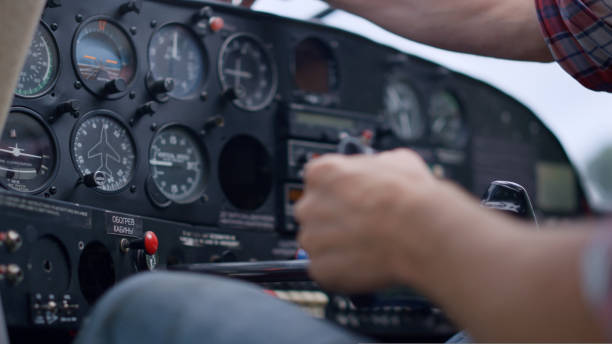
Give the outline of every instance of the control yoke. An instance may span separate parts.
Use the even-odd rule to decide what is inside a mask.
[[[184,265],[170,267],[171,270],[210,274],[239,279],[255,283],[276,282],[298,282],[311,280],[308,274],[309,260],[303,260],[227,263],[211,263]],[[482,199],[482,206],[506,212],[523,219],[530,220],[537,226],[537,220],[528,194],[525,188],[515,183],[503,181],[496,181],[491,184]],[[375,154],[374,150],[359,139],[349,136],[344,136],[338,146],[338,152],[345,155],[366,154]]]

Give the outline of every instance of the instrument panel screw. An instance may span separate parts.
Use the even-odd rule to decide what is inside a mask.
[[[134,91],[130,91],[129,96],[130,99],[135,99],[136,95],[136,92]]]
[[[137,28],[135,26],[131,26],[133,27],[129,27],[131,28],[129,29],[131,34],[134,35],[138,34],[137,33]]]
[[[152,123],[150,128],[152,131],[156,131],[158,128],[158,127],[157,123]]]
[[[130,191],[131,193],[135,193],[137,189],[136,185],[131,185],[130,187]]]
[[[74,84],[75,89],[81,89],[82,85],[80,81],[75,81]]]
[[[157,26],[157,22],[156,20],[152,20],[150,23],[151,28],[155,28]]]
[[[82,14],[77,14],[75,17],[75,19],[77,23],[81,23],[82,22],[84,18]]]
[[[203,91],[200,95],[200,99],[203,101],[207,101],[208,99],[208,93],[205,91]]]
[[[56,23],[52,23],[50,27],[52,31],[56,31],[58,28],[58,24]]]
[[[57,192],[57,188],[56,186],[52,186],[49,188],[49,192],[51,195],[55,195]]]

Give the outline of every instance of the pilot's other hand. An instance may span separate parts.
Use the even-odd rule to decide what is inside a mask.
[[[417,271],[421,263],[418,259],[427,255],[429,240],[437,234],[431,227],[441,195],[445,190],[441,182],[434,177],[425,163],[416,153],[408,150],[397,150],[376,155],[358,156],[327,155],[311,162],[305,168],[306,192],[296,207],[296,215],[301,227],[299,241],[311,258],[310,275],[325,288],[346,292],[366,292],[405,282],[404,271]]]

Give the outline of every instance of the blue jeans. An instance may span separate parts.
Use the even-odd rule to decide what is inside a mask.
[[[460,331],[462,332],[459,332],[449,339],[446,343],[474,343],[474,340],[464,331]]]
[[[290,343],[294,344],[357,343],[363,339],[329,323],[312,318],[296,306],[286,303],[266,294],[259,288],[240,282],[214,277],[181,273],[156,272],[139,274],[118,285],[99,300],[76,340],[76,344],[129,344],[144,343],[148,344],[237,343]]]

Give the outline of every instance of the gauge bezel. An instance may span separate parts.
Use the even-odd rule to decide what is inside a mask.
[[[222,71],[223,69],[223,57],[227,49],[228,45],[236,39],[244,37],[254,40],[258,44],[268,60],[272,71],[272,86],[270,89],[269,94],[263,103],[258,106],[251,107],[239,104],[237,99],[232,102],[236,107],[246,111],[253,112],[261,111],[270,105],[273,101],[277,94],[279,81],[278,78],[278,72],[276,62],[272,53],[267,47],[265,43],[257,36],[253,34],[244,32],[240,32],[231,35],[224,41],[219,51],[217,65],[218,76],[223,90],[227,89],[225,78]]]
[[[156,130],[151,139],[147,151],[147,165],[149,168],[148,176],[151,176],[152,168],[148,160],[150,160],[150,154],[153,143],[158,135],[169,128],[176,127],[186,131],[190,135],[198,145],[203,156],[202,157],[207,166],[203,175],[204,180],[204,186],[197,196],[194,195],[189,201],[183,202],[179,202],[169,199],[159,188],[153,181],[153,184],[157,189],[170,203],[167,205],[159,205],[149,196],[151,202],[161,207],[167,207],[173,204],[180,205],[186,205],[193,204],[205,194],[210,182],[211,168],[211,163],[210,154],[205,143],[200,135],[187,125],[177,122],[170,122],[163,125],[157,130]]]
[[[323,38],[315,35],[308,35],[298,39],[292,44],[291,57],[289,65],[289,69],[292,79],[292,91],[295,93],[304,95],[309,94],[320,96],[320,95],[335,94],[340,90],[342,82],[342,77],[340,67],[340,60],[337,51],[338,42],[334,40],[330,42],[325,41]],[[296,53],[297,47],[305,41],[313,39],[319,42],[328,49],[331,55],[332,61],[335,65],[336,81],[335,85],[330,85],[329,92],[314,92],[301,89],[297,84],[296,76],[297,68]]]
[[[6,185],[0,177],[0,184],[4,189],[22,194],[36,194],[40,193],[49,187],[54,181],[58,171],[61,159],[60,158],[61,153],[59,147],[59,143],[56,136],[54,132],[46,122],[42,116],[36,112],[28,108],[24,107],[11,107],[9,111],[9,115],[14,112],[20,112],[29,115],[39,122],[46,132],[51,139],[54,146],[55,155],[54,160],[54,166],[53,171],[51,171],[48,178],[46,182],[42,184],[39,188],[33,190],[27,191],[20,191],[14,190],[6,186]]]
[[[202,64],[205,70],[205,74],[202,78],[196,89],[193,93],[186,97],[181,98],[172,96],[168,94],[170,98],[181,101],[188,101],[197,98],[206,87],[211,73],[211,63],[208,51],[204,42],[191,27],[179,22],[170,21],[165,23],[152,33],[147,44],[146,51],[147,65],[148,71],[147,75],[152,74],[151,63],[149,53],[152,41],[156,34],[164,28],[171,26],[180,26],[187,30],[192,39],[195,41],[202,54]]]
[[[77,77],[81,83],[90,93],[103,98],[113,100],[121,98],[129,92],[134,83],[138,79],[139,73],[139,60],[138,51],[130,33],[118,21],[107,16],[99,15],[90,17],[85,20],[79,25],[74,34],[72,39],[71,50],[72,65]],[[132,79],[128,83],[126,79],[127,86],[126,91],[112,94],[106,94],[90,84],[93,82],[100,83],[95,86],[99,86],[101,82],[93,80],[85,80],[81,75],[78,65],[78,60],[76,55],[77,41],[79,35],[85,26],[87,26],[91,21],[104,20],[108,23],[114,25],[125,35],[130,46],[134,57],[134,73]]]
[[[429,122],[428,129],[430,133],[429,137],[433,143],[442,145],[447,148],[455,148],[460,149],[465,147],[469,140],[469,135],[465,107],[456,92],[449,88],[438,88],[433,91],[428,98],[426,114]],[[446,94],[451,96],[457,104],[459,112],[458,114],[462,123],[460,135],[460,140],[456,140],[453,142],[447,142],[439,138],[434,137],[434,132],[432,127],[435,117],[432,112],[432,106],[434,98],[444,94]]]
[[[62,70],[62,63],[63,61],[56,38],[53,32],[47,24],[42,20],[40,20],[39,25],[48,32],[52,42],[56,50],[57,54],[57,70],[52,80],[49,84],[45,90],[34,95],[29,96],[19,95],[15,89],[14,96],[23,99],[34,99],[39,98],[47,94],[53,90],[57,83],[60,77]]]
[[[383,121],[388,121],[391,114],[387,111],[385,98],[387,90],[391,85],[398,84],[410,90],[414,95],[416,100],[422,123],[421,133],[417,136],[419,137],[405,138],[398,135],[395,128],[390,124],[389,129],[393,135],[393,137],[402,142],[418,142],[424,140],[429,135],[430,125],[430,120],[426,111],[429,109],[424,105],[428,103],[423,98],[421,91],[416,87],[414,82],[403,78],[394,78],[392,79],[388,79],[383,88],[382,101],[383,101],[382,114]]]
[[[131,177],[125,186],[117,190],[111,191],[103,190],[97,187],[91,189],[102,194],[118,194],[128,189],[138,174],[139,158],[138,154],[139,150],[135,140],[131,128],[126,120],[116,113],[110,110],[104,109],[97,109],[89,112],[82,116],[74,125],[70,136],[69,147],[72,163],[75,170],[80,179],[84,177],[81,172],[76,162],[73,148],[76,135],[78,128],[86,121],[93,117],[102,116],[108,117],[120,123],[126,131],[132,144],[134,152],[134,168]]]

